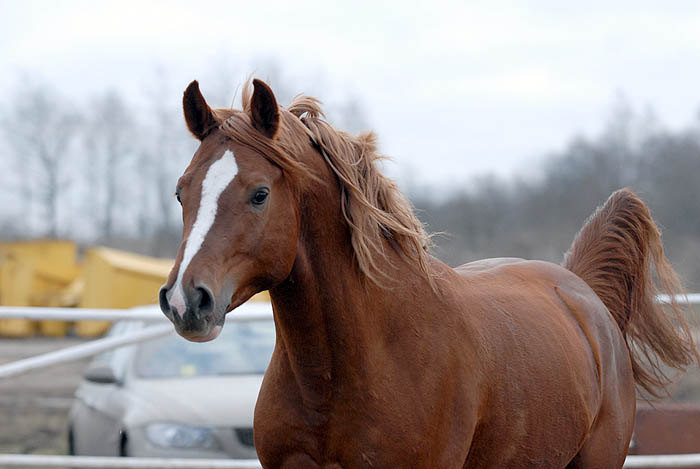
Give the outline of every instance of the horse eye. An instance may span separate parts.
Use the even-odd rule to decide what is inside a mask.
[[[256,191],[255,192],[251,198],[251,203],[255,205],[261,205],[265,202],[268,195],[269,195],[269,191],[267,188],[263,188]]]

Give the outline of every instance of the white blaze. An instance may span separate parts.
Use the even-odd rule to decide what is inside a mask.
[[[221,194],[235,177],[238,171],[237,165],[233,154],[230,150],[226,150],[222,157],[210,165],[203,181],[199,207],[196,218],[186,242],[184,253],[179,268],[177,278],[173,286],[170,301],[171,306],[177,309],[178,314],[182,317],[185,311],[185,305],[184,292],[182,286],[182,279],[191,261],[202,246],[207,234],[214,223],[218,208],[218,199]]]

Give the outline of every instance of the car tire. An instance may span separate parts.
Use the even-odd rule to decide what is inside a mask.
[[[75,445],[75,441],[74,437],[73,428],[69,426],[68,428],[67,437],[68,454],[72,456],[76,456]]]
[[[128,438],[127,433],[123,430],[121,430],[120,433],[119,455],[121,457],[128,457]]]

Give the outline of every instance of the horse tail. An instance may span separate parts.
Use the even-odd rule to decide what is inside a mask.
[[[680,370],[700,359],[684,315],[685,309],[677,303],[676,294],[683,293],[678,276],[665,257],[660,232],[644,202],[630,189],[625,188],[617,191],[589,218],[577,235],[564,260],[563,266],[583,279],[600,298],[616,321],[625,339],[631,360],[636,384],[655,397],[671,381],[663,368],[663,364]],[[658,292],[669,294],[670,298],[667,311],[656,301]],[[652,263],[656,272],[656,281],[652,272]]]

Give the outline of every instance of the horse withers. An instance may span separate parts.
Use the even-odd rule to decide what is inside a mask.
[[[659,232],[643,202],[628,188],[617,192],[583,225],[561,267],[547,262],[490,258],[453,269],[428,254],[429,238],[406,198],[378,169],[374,135],[353,136],[333,128],[323,118],[318,100],[298,96],[287,109],[278,106],[272,90],[258,79],[243,90],[243,110],[209,108],[195,81],[186,89],[182,103],[188,128],[201,143],[176,187],[183,213],[183,238],[172,273],[160,293],[161,307],[181,336],[194,341],[214,340],[224,325],[224,316],[258,292],[269,289],[278,338],[255,408],[254,440],[264,468],[301,468],[622,467],[627,451],[635,413],[635,384],[654,392],[666,384],[658,359],[673,367],[683,367],[698,357],[678,304],[673,303],[667,315],[655,302],[654,264],[661,292],[677,293],[678,279],[664,257]]]

